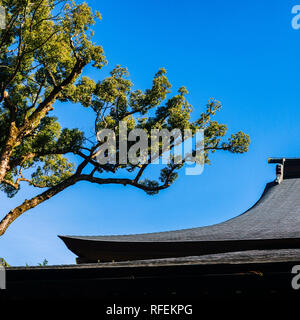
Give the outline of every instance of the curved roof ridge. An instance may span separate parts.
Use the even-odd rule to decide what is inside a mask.
[[[161,232],[146,233],[138,234],[98,236],[69,236],[75,239],[84,239],[104,241],[188,241],[193,240],[197,241],[247,239],[286,238],[300,237],[300,179],[287,179],[278,184],[274,181],[267,184],[261,196],[257,202],[247,210],[238,216],[229,219],[223,222],[207,226]]]

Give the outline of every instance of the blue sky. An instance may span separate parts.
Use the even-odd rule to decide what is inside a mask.
[[[174,91],[184,84],[190,93],[189,102],[194,105],[196,114],[200,112],[210,97],[222,101],[223,109],[215,119],[229,126],[229,133],[241,130],[251,135],[251,145],[248,154],[238,155],[221,152],[211,156],[212,164],[206,167],[202,176],[181,176],[171,188],[153,197],[133,188],[116,186],[98,186],[82,183],[67,190],[49,201],[26,213],[14,223],[0,241],[0,254],[12,265],[36,264],[46,258],[50,264],[74,263],[74,257],[57,237],[58,234],[89,235],[122,234],[160,231],[201,226],[216,223],[232,217],[247,209],[258,199],[266,183],[274,179],[275,171],[274,165],[268,165],[267,160],[269,156],[300,157],[300,84],[299,80],[300,30],[294,30],[291,26],[292,15],[291,10],[294,5],[300,4],[300,0],[245,0],[175,1],[153,0],[145,1],[127,0],[104,1],[88,0],[89,5],[101,12],[103,20],[95,26],[95,40],[104,47],[109,64],[100,72],[94,73],[88,68],[87,74],[101,80],[116,64],[127,65],[136,88],[144,89],[150,87],[153,75],[161,67],[165,67]],[[69,104],[58,104],[55,112],[63,126],[74,127],[87,131],[91,123],[91,115],[80,106]],[[2,214],[32,195],[32,189],[25,188],[12,200],[7,199],[5,195],[0,195]]]

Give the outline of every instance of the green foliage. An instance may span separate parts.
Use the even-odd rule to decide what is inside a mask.
[[[48,260],[46,259],[44,259],[42,263],[38,263],[38,266],[44,267],[48,265]]]
[[[44,267],[48,266],[48,260],[46,259],[44,259],[43,262],[37,264],[37,266]],[[25,263],[25,267],[29,267],[31,266],[27,263]]]
[[[96,117],[96,130],[104,128],[113,129],[118,129],[119,121],[127,121],[128,130],[135,128],[145,129],[148,133],[150,147],[151,129],[167,129],[171,131],[178,128],[182,133],[186,129],[190,129],[194,135],[197,130],[204,130],[205,135],[204,144],[204,163],[210,163],[209,154],[218,150],[225,150],[234,153],[242,153],[247,152],[250,141],[249,136],[241,132],[232,135],[226,140],[227,126],[211,119],[221,110],[221,103],[213,99],[209,100],[205,110],[201,112],[199,108],[194,108],[187,100],[187,96],[188,92],[185,87],[181,87],[176,95],[172,97],[167,97],[171,92],[171,85],[168,80],[164,69],[160,70],[155,74],[151,88],[144,91],[140,90],[132,90],[133,84],[128,78],[129,76],[128,69],[117,66],[111,71],[111,76],[95,84],[89,85],[89,88],[97,88],[93,91],[89,90],[89,97],[82,95],[86,101],[89,101],[91,108],[95,111]],[[145,179],[141,183],[148,194],[156,194],[159,190],[159,181],[165,186],[171,185],[178,178],[178,171],[184,166],[171,164],[161,170],[160,176],[158,180],[153,180],[153,176]],[[117,163],[112,170],[115,174],[120,169],[126,169],[131,172],[141,169],[141,164],[134,165],[130,164],[126,166]],[[199,114],[198,118],[192,122],[192,115],[193,111]],[[132,146],[128,143],[128,149]],[[81,90],[79,85],[77,90]]]
[[[152,190],[147,191],[146,189],[147,194],[152,195],[158,194],[159,192],[160,191],[156,189],[159,187],[159,183],[157,181],[153,180],[146,179],[142,181],[141,180],[141,185],[142,185],[148,188],[152,189],[154,190]]]
[[[6,267],[10,267],[10,265],[6,262],[4,258],[0,258],[0,266]]]
[[[4,192],[7,196],[8,198],[12,198],[17,194],[20,189],[20,185],[16,186],[13,186],[7,183],[8,182],[2,182],[4,183],[0,183],[0,190]],[[10,179],[6,181],[12,181],[12,183],[13,183],[12,179]]]
[[[106,79],[98,80],[82,75],[83,68],[88,65],[99,70],[107,63],[102,47],[93,43],[93,25],[102,16],[97,12],[93,13],[90,7],[85,3],[78,4],[73,1],[37,0],[0,0],[0,4],[7,9],[7,28],[0,33],[0,155],[9,150],[9,162],[4,179],[0,183],[0,189],[12,198],[19,190],[21,182],[40,188],[53,188],[73,176],[102,184],[112,183],[112,180],[93,180],[94,176],[101,177],[101,172],[110,173],[116,176],[120,173],[124,174],[124,169],[131,173],[138,172],[137,177],[129,182],[150,194],[155,194],[160,190],[170,186],[178,178],[178,172],[184,165],[177,165],[173,162],[162,169],[156,180],[151,172],[148,178],[142,177],[146,168],[142,163],[130,164],[99,165],[95,161],[95,154],[99,145],[96,135],[101,128],[118,129],[119,121],[126,121],[128,130],[136,128],[147,130],[149,140],[151,129],[185,130],[189,129],[195,134],[197,130],[205,130],[204,149],[204,162],[209,164],[209,154],[219,149],[235,153],[247,152],[250,141],[248,135],[239,132],[226,138],[227,126],[212,119],[222,107],[220,102],[213,99],[209,101],[205,109],[194,107],[187,100],[188,90],[182,86],[175,95],[171,97],[171,86],[165,69],[160,69],[154,76],[151,88],[144,90],[134,90],[127,68],[117,65]],[[85,138],[83,133],[77,129],[61,128],[57,118],[48,113],[54,109],[56,101],[77,103],[93,111],[95,116],[93,137]],[[69,154],[82,161],[80,165],[71,162]],[[113,182],[127,184],[127,182],[116,178]],[[82,175],[83,169],[91,171],[89,175]],[[117,137],[118,143],[117,152],[119,152],[120,137]]]
[[[86,3],[77,4],[73,1],[33,0],[1,0],[0,4],[7,10],[7,28],[0,32],[0,150],[5,147],[13,117],[15,117],[16,127],[21,130],[26,125],[30,127],[30,131],[17,142],[10,157],[10,168],[7,172],[4,180],[0,184],[0,189],[12,197],[20,190],[20,182],[25,181],[38,187],[53,187],[74,173],[74,165],[64,155],[78,151],[84,140],[83,133],[76,129],[62,129],[55,117],[41,115],[37,120],[29,120],[56,87],[63,83],[73,72],[78,61],[83,65],[91,63],[95,68],[101,68],[106,62],[102,47],[94,44],[92,40],[93,32],[91,28],[100,15],[92,12]],[[54,104],[56,99],[64,101],[71,97],[84,105],[89,105],[85,99],[95,87],[90,88],[94,82],[86,77],[80,78],[80,69],[78,76],[65,85],[59,94],[50,102]],[[75,93],[71,91],[77,81],[78,89]],[[10,95],[8,99],[4,99],[6,94]],[[66,94],[71,94],[67,99]]]
[[[84,140],[83,133],[76,129],[62,129],[57,121],[57,118],[47,116],[41,120],[41,122],[31,135],[25,138],[21,144],[14,149],[11,158],[11,162],[14,166],[13,170],[8,171],[5,180],[13,184],[17,181],[27,181],[31,185],[42,188],[54,186],[63,181],[74,173],[75,164],[70,162],[64,155],[68,153],[74,153],[79,150]],[[13,197],[20,189],[20,184],[18,187],[2,183],[0,187],[9,197]],[[24,171],[31,176],[26,179],[23,174]]]

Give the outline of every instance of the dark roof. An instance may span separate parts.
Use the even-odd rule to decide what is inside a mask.
[[[267,185],[262,196],[254,206],[244,213],[228,221],[210,226],[173,231],[154,233],[130,235],[108,236],[71,236],[75,239],[82,239],[108,241],[156,241],[209,240],[228,240],[286,238],[300,238],[300,179],[288,179],[279,184],[272,182]]]
[[[120,305],[131,302],[149,304],[149,301],[174,301],[174,305],[179,301],[198,302],[194,304],[199,307],[199,312],[203,312],[203,302],[207,299],[217,299],[218,306],[221,300],[226,299],[226,307],[228,307],[227,298],[234,297],[234,308],[243,296],[253,307],[253,299],[263,299],[263,305],[269,297],[279,299],[281,304],[283,298],[291,301],[292,296],[299,302],[299,290],[294,290],[291,285],[292,276],[291,269],[300,262],[294,254],[294,250],[282,250],[269,252],[242,252],[211,255],[207,256],[156,260],[78,265],[12,268],[6,268],[7,290],[0,290],[0,302],[27,300],[39,301],[44,300],[74,300],[80,303],[84,300],[89,301],[95,301],[98,309],[100,304],[111,304],[120,302]],[[258,258],[250,260],[246,257],[250,255]]]
[[[171,266],[176,265],[209,265],[216,264],[214,265],[223,264],[252,264],[282,262],[295,262],[295,264],[300,264],[300,249],[281,249],[279,250],[253,250],[230,252],[215,254],[210,254],[198,256],[177,257],[171,258],[155,259],[124,261],[93,263],[83,264],[77,265],[73,264],[69,265],[58,265],[36,266],[26,266],[28,267],[21,266],[17,267],[11,266],[8,270],[34,270],[41,269],[39,270],[54,269],[58,270],[63,269],[75,269],[96,268],[100,269],[105,268],[139,267]]]
[[[277,169],[277,178],[275,182],[268,183],[261,197],[255,205],[242,214],[234,218],[224,222],[210,226],[165,232],[129,235],[101,236],[67,236],[61,237],[70,249],[77,254],[83,256],[86,249],[82,247],[80,252],[73,249],[77,246],[81,247],[82,243],[87,242],[91,244],[94,251],[97,244],[101,246],[100,251],[113,246],[119,244],[115,251],[129,250],[131,245],[133,250],[136,245],[145,244],[145,251],[151,248],[150,243],[156,244],[160,243],[162,247],[166,246],[166,248],[160,250],[167,250],[167,243],[176,242],[183,252],[188,246],[192,247],[192,243],[204,244],[202,245],[209,249],[203,251],[202,254],[217,252],[216,248],[224,243],[224,247],[218,252],[224,252],[228,246],[232,248],[227,251],[233,251],[259,249],[275,249],[300,248],[300,179],[293,176],[292,171],[297,175],[300,173],[300,159],[269,159],[269,163],[280,163]],[[279,246],[276,241],[275,245],[273,240],[283,240]],[[127,243],[129,247],[122,247]],[[299,167],[299,172],[294,169]],[[289,177],[284,173],[289,172]],[[174,250],[174,245],[169,250]],[[153,247],[153,251],[158,249]]]

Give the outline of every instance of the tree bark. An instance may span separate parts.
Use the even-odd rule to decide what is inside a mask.
[[[0,182],[3,181],[4,178],[8,170],[9,165],[9,161],[12,150],[7,149],[1,154],[0,161]]]
[[[0,182],[3,181],[3,180],[9,169],[9,167],[10,157],[14,149],[16,142],[18,130],[15,124],[15,122],[10,123],[10,128],[9,130],[7,139],[1,151],[0,160]]]
[[[47,113],[53,109],[53,105],[61,92],[64,88],[75,80],[81,73],[86,64],[86,63],[78,59],[71,73],[60,85],[55,87],[49,95],[37,108],[21,128],[17,128],[15,121],[16,112],[15,108],[11,106],[11,121],[7,139],[1,151],[0,158],[0,182],[3,180],[9,169],[10,157],[15,147],[22,142],[22,140],[34,130],[39,124],[42,118],[44,118],[47,114]]]
[[[37,196],[36,196],[29,200],[24,201],[21,205],[13,209],[4,217],[0,223],[0,236],[2,236],[13,221],[14,221],[25,212],[35,207],[45,201],[49,199],[70,186],[74,185],[78,181],[80,180],[80,176],[74,175],[55,186],[49,189]]]
[[[57,185],[36,196],[29,200],[24,201],[21,205],[13,209],[4,217],[0,223],[0,236],[2,236],[10,225],[13,222],[25,212],[35,207],[45,201],[51,198],[62,191],[80,181],[85,181],[98,184],[99,185],[112,184],[125,185],[123,186],[129,185],[136,188],[146,191],[158,191],[163,190],[169,188],[170,184],[166,182],[162,185],[155,187],[150,187],[139,183],[134,180],[130,179],[106,178],[98,178],[91,175],[81,174],[83,168],[88,162],[86,159],[78,168],[75,174]]]

